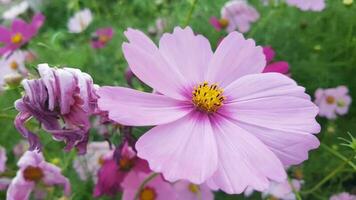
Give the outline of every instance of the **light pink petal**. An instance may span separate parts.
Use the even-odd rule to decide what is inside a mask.
[[[98,101],[99,110],[108,111],[109,113],[109,118],[123,125],[142,126],[156,125],[168,123],[176,120],[186,115],[192,110],[192,106],[183,102],[161,95],[141,92],[127,88],[115,87],[102,87],[96,92],[100,97]]]
[[[186,99],[186,94],[187,92],[184,84],[185,80],[178,70],[170,65],[163,57],[153,42],[146,36],[141,32],[137,30],[129,29],[125,33],[125,34],[129,41],[129,43],[124,43],[122,47],[123,49],[124,55],[131,69],[136,76],[141,80],[150,86],[157,91],[165,95],[178,99],[182,100]]]
[[[336,112],[341,115],[343,115],[347,114],[347,113],[349,109],[350,103],[351,105],[352,100],[350,96],[345,96],[340,99],[337,100],[339,101],[341,100],[344,105],[342,106],[337,106],[336,108]]]
[[[12,181],[8,188],[6,198],[8,200],[28,200],[32,191],[33,190],[35,186],[34,182],[30,182],[23,179],[22,177],[22,173],[19,171],[16,176]]]
[[[261,47],[255,45],[254,41],[250,39],[246,40],[241,33],[233,32],[223,39],[223,40],[218,47],[212,59],[208,68],[207,81],[211,81],[213,83],[218,83],[220,87],[225,87],[237,79],[245,75],[250,74],[261,73],[266,65],[266,60]]]
[[[54,73],[55,79],[58,85],[57,86],[56,91],[57,91],[61,92],[58,94],[60,110],[61,114],[67,114],[71,111],[71,107],[74,103],[73,94],[77,86],[76,85],[76,81],[73,75],[73,74],[66,70],[62,69],[57,69]]]
[[[265,190],[269,185],[269,180],[281,182],[287,178],[283,165],[274,153],[264,144],[252,134],[237,126],[232,122],[225,118],[216,116],[214,119],[214,133],[218,149],[218,169],[212,177],[215,184],[226,193],[233,194],[241,193],[249,186],[259,191]]]
[[[154,127],[149,131],[139,138],[136,144],[136,148],[138,152],[138,156],[148,161],[150,168],[154,171],[162,173],[167,180],[174,181],[181,179],[185,179],[196,184],[201,184],[216,171],[217,163],[217,152],[212,129],[208,116],[201,113],[195,112],[183,118],[171,123]]]
[[[186,27],[185,29],[181,29],[180,27],[176,27],[171,35],[167,33],[162,36],[159,45],[159,50],[167,62],[178,70],[186,80],[192,88],[195,84],[203,82],[205,77],[205,73],[207,70],[208,65],[213,55],[209,41],[201,35],[195,35],[190,27]]]
[[[190,183],[187,181],[180,181],[176,183],[174,183],[174,188],[177,194],[177,200],[212,200],[214,199],[214,195],[213,193],[206,184],[197,185],[197,186],[199,189],[199,191],[195,193],[190,190]]]
[[[29,166],[38,166],[42,161],[43,163],[44,159],[42,153],[39,153],[35,151],[26,151],[20,159],[17,164],[21,169],[23,169]]]
[[[40,166],[42,169],[44,173],[44,176],[43,181],[46,185],[50,186],[57,185],[62,186],[64,190],[64,194],[67,196],[69,196],[71,191],[71,188],[69,180],[64,176],[61,173],[61,169],[58,167],[52,164],[44,162]]]

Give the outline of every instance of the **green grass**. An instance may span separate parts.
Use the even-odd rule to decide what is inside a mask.
[[[152,25],[157,17],[163,17],[169,22],[166,31],[170,32],[176,26],[184,26],[192,6],[192,0],[183,1],[163,0],[132,0],[128,1],[94,0],[52,0],[42,7],[47,19],[40,33],[28,46],[38,54],[38,60],[28,66],[34,72],[33,68],[39,63],[46,62],[53,66],[64,66],[77,67],[92,75],[95,82],[100,85],[118,85],[125,86],[124,71],[127,65],[122,53],[121,46],[125,39],[123,33],[128,27],[137,28],[147,32],[148,25]],[[284,60],[290,62],[292,78],[305,88],[312,97],[317,88],[335,87],[339,85],[345,85],[349,88],[352,98],[356,100],[356,5],[348,6],[343,5],[340,0],[328,0],[326,9],[322,12],[302,12],[296,8],[283,5],[266,7],[260,4],[258,0],[250,0],[251,4],[255,5],[261,15],[260,20],[253,25],[251,31],[245,36],[255,39],[258,45],[271,45],[276,51],[278,60]],[[334,149],[347,158],[351,157],[355,152],[345,147],[338,145],[342,142],[337,137],[347,137],[347,131],[355,136],[356,128],[356,107],[352,105],[348,114],[333,121],[318,119],[322,126],[322,131],[318,136],[322,143]],[[44,152],[47,159],[56,157],[62,160],[61,166],[64,172],[71,180],[73,191],[73,199],[92,199],[92,183],[82,183],[71,166],[75,153],[64,153],[62,149],[64,144],[52,141],[48,133],[41,132],[40,135],[44,142]],[[320,148],[310,152],[310,158],[300,166],[303,170],[305,183],[302,191],[310,190],[332,171],[343,162],[324,148]],[[17,114],[13,109],[7,110],[20,95],[16,90],[5,92],[0,98],[0,125],[2,129],[0,137],[0,144],[8,149],[8,167],[16,171],[15,160],[10,149],[20,140],[21,136],[14,128],[12,118]],[[223,32],[216,32],[210,25],[208,21],[212,15],[219,16],[220,10],[225,0],[198,0],[190,19],[189,24],[195,32],[208,37],[214,49],[219,38],[226,34]],[[311,193],[301,193],[302,199],[327,199],[333,194],[338,192],[356,190],[356,172],[347,165],[342,170]],[[90,8],[94,15],[94,21],[83,34],[71,34],[67,32],[66,25],[68,18],[76,11],[85,7]],[[113,39],[105,49],[93,50],[89,44],[90,34],[98,27],[113,26],[116,32]],[[216,200],[245,199],[240,195],[226,195],[222,193],[217,193]],[[333,127],[336,131],[328,132],[326,127]],[[60,195],[60,190],[56,189],[53,196]],[[250,199],[260,199],[260,195],[256,194]],[[5,199],[4,192],[0,192],[0,199]]]

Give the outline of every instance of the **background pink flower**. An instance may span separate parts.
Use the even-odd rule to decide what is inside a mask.
[[[113,28],[109,27],[107,28],[103,28],[97,29],[91,41],[91,44],[93,48],[101,48],[105,47],[108,42],[112,39],[114,32]]]
[[[265,54],[266,58],[267,64],[263,71],[264,73],[271,72],[276,72],[281,73],[287,75],[289,74],[289,66],[288,62],[284,61],[279,61],[273,62],[274,56],[275,58],[275,53],[274,49],[270,46],[266,46],[264,47],[263,48],[263,53]]]
[[[343,193],[336,194],[330,197],[330,200],[356,200],[356,195],[353,195],[346,192],[341,192]]]
[[[263,195],[264,197],[271,196],[278,199],[283,200],[295,200],[296,198],[294,193],[293,190],[298,191],[300,191],[302,183],[302,181],[296,179],[292,179],[290,183],[287,179],[285,182],[280,183],[272,182],[269,187],[266,191],[263,191]]]
[[[307,10],[316,11],[322,11],[325,7],[325,0],[286,0],[287,4],[298,7],[300,9],[304,11],[309,11]]]
[[[195,35],[189,27],[182,29],[177,27],[172,34],[165,34],[161,37],[159,48],[146,36],[140,31],[130,29],[124,33],[130,42],[123,44],[123,51],[131,69],[136,76],[161,94],[147,93],[120,87],[103,87],[98,90],[98,105],[100,109],[109,113],[109,118],[123,125],[140,126],[157,125],[140,137],[136,144],[139,157],[148,161],[151,170],[162,173],[167,180],[174,181],[184,179],[198,185],[208,180],[209,186],[213,185],[228,193],[242,193],[248,185],[260,191],[268,187],[270,180],[281,182],[287,178],[283,165],[299,164],[308,158],[308,150],[319,147],[319,141],[312,133],[319,133],[320,127],[315,119],[318,109],[311,101],[304,88],[300,87],[291,79],[278,73],[261,73],[266,65],[266,60],[261,47],[257,47],[252,39],[246,40],[241,33],[232,32],[223,40],[214,54],[207,39],[200,35]]]
[[[176,183],[174,183],[174,187],[176,191],[177,195],[177,200],[213,200],[214,198],[214,194],[212,190],[205,184],[197,185],[190,183],[187,181],[180,181]]]

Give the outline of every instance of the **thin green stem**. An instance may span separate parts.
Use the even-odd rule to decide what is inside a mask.
[[[134,200],[138,200],[139,198],[139,196],[141,192],[147,183],[151,181],[153,179],[159,174],[157,173],[153,173],[147,177],[141,184],[138,189],[135,195],[135,196]]]
[[[0,118],[12,120],[14,120],[15,117],[8,115],[4,114],[0,114]]]
[[[326,150],[332,154],[339,158],[345,162],[349,165],[356,171],[356,166],[352,161],[348,159],[344,156],[335,150],[331,148],[326,145],[321,143],[320,147]]]
[[[189,24],[191,20],[192,14],[193,14],[198,1],[199,0],[193,0],[192,5],[189,11],[185,21],[184,26],[190,25]]]

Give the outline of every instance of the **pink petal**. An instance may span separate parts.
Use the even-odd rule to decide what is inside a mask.
[[[213,83],[218,83],[220,87],[225,87],[237,79],[243,76],[248,74],[261,73],[266,65],[266,60],[261,47],[255,45],[254,41],[250,39],[246,40],[241,33],[233,32],[223,39],[223,40],[218,47],[212,59],[208,68],[207,80]]]
[[[40,166],[44,172],[44,176],[43,181],[47,186],[59,185],[63,187],[64,191],[65,196],[69,196],[71,191],[71,188],[69,180],[64,176],[61,173],[61,169],[58,167],[52,164],[44,162]]]
[[[22,178],[22,173],[18,173],[14,179],[12,181],[8,188],[6,198],[8,200],[25,200],[29,199],[31,193],[35,186],[34,182],[30,182],[23,179],[25,178]]]
[[[9,43],[11,39],[11,33],[6,27],[0,26],[0,43]]]
[[[283,74],[287,74],[289,71],[289,66],[288,62],[282,61],[278,61],[280,62],[275,62],[268,65],[267,65],[263,71],[263,73],[270,72],[275,72]]]
[[[183,102],[161,95],[141,92],[127,88],[115,87],[102,87],[97,92],[100,97],[98,101],[98,105],[101,110],[109,112],[109,118],[121,124],[126,125],[141,126],[165,124],[179,119],[191,112],[192,106]]]
[[[283,165],[274,153],[265,145],[262,142],[247,131],[237,126],[232,122],[222,117],[215,116],[214,121],[214,131],[218,149],[218,169],[212,177],[214,183],[225,192],[230,194],[237,193],[242,193],[249,185],[256,190],[261,191],[269,187],[269,179],[280,182],[284,181],[287,177]]]
[[[154,89],[161,93],[174,98],[182,100],[186,99],[187,94],[186,88],[184,88],[184,78],[177,69],[171,66],[163,57],[153,42],[146,36],[141,32],[137,30],[129,29],[124,33],[130,42],[123,44],[123,49],[124,55],[131,69],[136,76]]]
[[[215,141],[208,116],[201,113],[195,112],[183,118],[171,123],[154,127],[149,131],[139,138],[136,144],[136,148],[138,152],[138,156],[148,161],[150,168],[154,171],[162,173],[166,179],[173,182],[181,179],[185,179],[196,184],[201,184],[216,171],[217,163],[217,153]]]
[[[173,34],[164,34],[161,39],[159,45],[159,50],[167,62],[172,66],[177,69],[192,87],[196,84],[204,81],[205,76],[204,72],[207,72],[207,67],[213,55],[209,41],[204,37],[200,35],[195,35],[190,27],[186,27],[184,30],[179,27],[175,27]]]
[[[263,49],[263,53],[265,54],[267,63],[270,63],[273,59],[275,57],[275,53],[274,49],[270,46],[264,46]]]
[[[222,28],[219,21],[217,17],[213,16],[212,16],[209,21],[211,25],[215,28],[216,31],[221,31]]]

